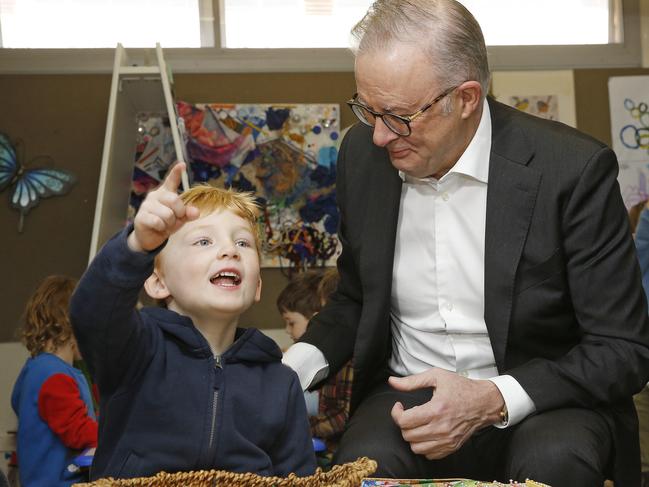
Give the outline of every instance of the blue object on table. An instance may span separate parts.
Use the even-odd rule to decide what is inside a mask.
[[[326,445],[325,443],[322,439],[315,437],[312,438],[314,450],[316,453],[324,451],[326,451]]]
[[[81,468],[90,467],[92,463],[95,451],[95,448],[88,448],[79,455],[73,459],[73,464]]]

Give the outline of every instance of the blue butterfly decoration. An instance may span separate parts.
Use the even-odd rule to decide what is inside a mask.
[[[18,231],[22,233],[24,218],[30,210],[39,204],[40,199],[58,195],[65,195],[76,181],[76,177],[72,173],[58,169],[40,168],[29,169],[22,166],[18,161],[15,148],[7,135],[0,133],[0,192],[13,185],[13,191],[10,197],[11,206],[20,211],[20,218]]]

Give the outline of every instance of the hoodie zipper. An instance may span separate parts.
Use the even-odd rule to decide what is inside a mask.
[[[208,450],[209,454],[209,462],[213,459],[212,449],[215,444],[216,428],[216,421],[218,406],[219,391],[221,383],[221,373],[222,369],[221,356],[215,355],[214,358],[215,363],[214,367],[215,377],[213,389],[212,416]]]

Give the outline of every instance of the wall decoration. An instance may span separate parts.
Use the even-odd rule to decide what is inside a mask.
[[[608,82],[611,120],[612,142],[612,147],[618,158],[620,169],[618,179],[625,204],[628,208],[640,202],[649,198],[649,189],[647,183],[649,179],[649,76],[626,76],[624,77],[611,77]]]
[[[219,187],[230,187],[243,191],[253,191],[262,205],[263,266],[297,269],[334,264],[341,248],[336,235],[338,215],[335,203],[335,164],[340,136],[339,106],[334,104],[191,104],[180,102],[176,106],[183,123],[191,183],[206,183]],[[132,219],[147,191],[159,184],[175,157],[168,121],[161,116],[152,114],[140,114],[138,118],[138,145],[136,151],[129,215]]]
[[[526,96],[510,96],[506,102],[507,104],[527,113],[549,120],[559,120],[559,116],[558,99],[557,95],[546,95],[542,96],[532,95]]]
[[[510,105],[515,105],[518,100],[528,100],[528,106],[534,107],[534,102],[541,101],[543,110],[543,103],[553,107],[553,100],[547,101],[547,96],[550,95],[556,99],[556,114],[553,119],[576,128],[575,80],[573,70],[535,70],[533,71],[496,71],[492,73],[492,80],[490,91],[497,100]],[[536,99],[531,99],[532,95]]]
[[[13,144],[7,135],[0,133],[0,192],[9,187],[13,189],[10,196],[10,205],[21,213],[17,231],[22,233],[24,225],[24,219],[30,210],[38,205],[42,198],[66,194],[76,181],[76,177],[70,172],[58,169],[46,168],[30,168],[34,163],[41,160],[51,163],[51,158],[47,156],[40,156],[32,159],[28,165],[21,162],[24,158],[17,155],[16,148],[25,149],[21,143]]]

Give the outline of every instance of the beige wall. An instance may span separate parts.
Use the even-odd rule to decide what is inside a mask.
[[[0,259],[0,267],[5,275],[0,292],[0,306],[3,311],[0,323],[0,342],[14,339],[23,305],[39,280],[50,274],[61,273],[79,277],[86,266],[91,232],[106,121],[111,78],[109,74],[91,75],[0,75],[0,131],[24,141],[25,161],[45,153],[53,158],[57,167],[69,169],[80,179],[69,195],[45,200],[27,215],[23,234],[17,233],[18,213],[8,206],[9,189],[0,195]],[[175,98],[193,102],[252,102],[341,103],[342,127],[352,124],[353,117],[343,104],[355,90],[353,73],[198,74],[175,75]],[[606,82],[610,75],[647,73],[646,70],[609,70],[494,72],[493,92],[498,97],[514,94],[558,94],[561,120],[606,141],[610,139]],[[283,325],[273,303],[287,280],[278,270],[263,270],[262,302],[246,313],[242,323],[262,327],[278,328]],[[643,62],[649,68],[649,0],[641,0],[642,16]]]
[[[8,206],[9,190],[0,193],[0,266],[3,273],[0,296],[1,319],[0,324],[0,342],[14,340],[24,303],[39,281],[49,274],[60,273],[80,277],[87,263],[106,122],[111,75],[6,75],[0,77],[0,131],[24,141],[26,161],[40,154],[52,156],[55,167],[69,169],[80,179],[68,195],[44,200],[25,218],[25,228],[22,234],[17,233],[19,214]],[[177,99],[193,102],[220,101],[247,103],[275,102],[318,103],[342,103],[354,93],[353,73],[300,73],[272,74],[175,75],[175,94]],[[287,281],[279,270],[267,269],[262,272],[263,286],[262,301],[243,316],[242,324],[266,328],[278,328],[284,326],[274,304],[278,294]],[[342,106],[342,126],[351,124],[353,115]]]
[[[640,0],[641,29],[642,58],[642,67],[649,67],[649,0]]]

